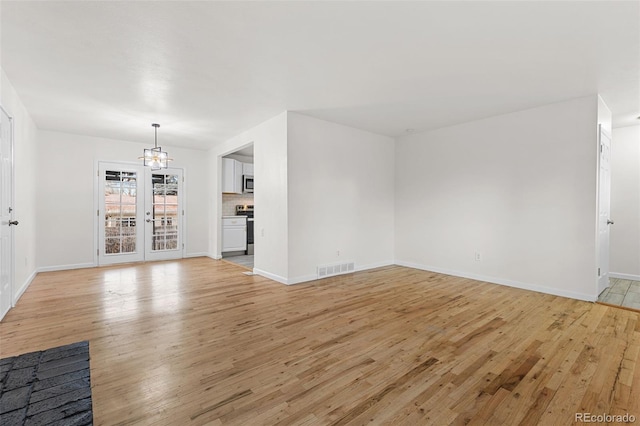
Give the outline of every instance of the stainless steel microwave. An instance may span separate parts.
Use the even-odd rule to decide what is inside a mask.
[[[254,177],[250,175],[243,175],[243,193],[253,193],[254,191]]]

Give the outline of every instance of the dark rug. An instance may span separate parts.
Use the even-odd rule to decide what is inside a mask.
[[[0,360],[0,426],[26,425],[60,425],[69,426],[92,425],[93,421],[89,361],[89,341],[84,341],[64,346],[25,354]]]

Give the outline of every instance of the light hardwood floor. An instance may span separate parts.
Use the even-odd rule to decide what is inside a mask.
[[[363,424],[519,424],[573,424],[576,412],[640,415],[640,320],[636,312],[400,267],[389,267],[288,287],[257,276],[243,275],[244,269],[225,262],[200,258],[193,259],[39,274],[19,302],[0,324],[0,358],[89,339],[95,425],[152,424],[156,425]]]

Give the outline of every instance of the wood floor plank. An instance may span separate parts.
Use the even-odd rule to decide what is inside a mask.
[[[25,294],[0,324],[0,358],[89,339],[95,425],[209,425],[444,424],[573,424],[576,412],[634,415],[640,419],[640,317],[636,312],[402,267],[390,266],[288,287],[262,277],[244,275],[242,268],[226,262],[197,258],[178,261],[156,262],[38,274]]]

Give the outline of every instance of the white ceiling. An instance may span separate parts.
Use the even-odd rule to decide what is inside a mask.
[[[158,143],[207,149],[287,109],[389,136],[403,135],[408,128],[421,131],[601,92],[614,114],[616,126],[635,124],[640,113],[640,2],[247,2],[157,2],[153,1],[109,2],[0,2],[1,31],[1,64],[39,128],[148,143],[153,137],[152,121],[161,123]]]

